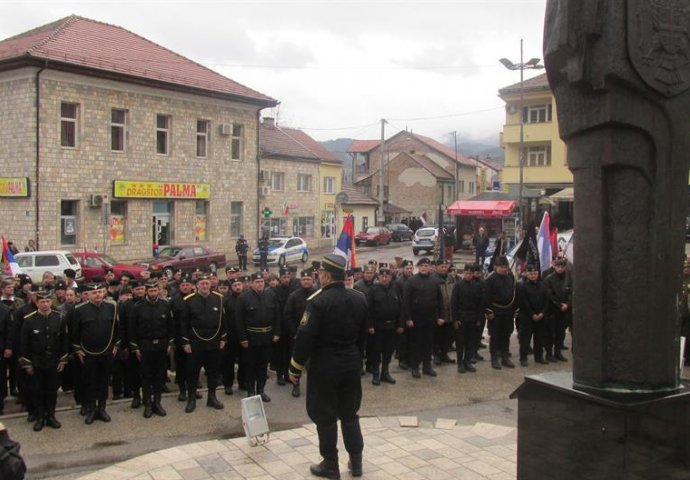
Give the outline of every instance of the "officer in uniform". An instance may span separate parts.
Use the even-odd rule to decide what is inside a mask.
[[[288,365],[291,357],[290,344],[290,337],[281,334],[280,338],[273,347],[273,351],[271,363],[275,368],[277,384],[283,387],[288,379]],[[283,332],[290,330],[284,317],[284,311],[287,299],[291,291],[291,276],[288,267],[282,267],[279,271],[280,275],[279,279],[279,283],[276,287],[271,289],[277,304],[277,313],[280,319],[281,325],[280,331]]]
[[[182,339],[183,349],[188,355],[187,390],[187,404],[185,408],[186,414],[194,411],[196,407],[196,392],[199,374],[202,366],[204,367],[208,384],[207,406],[216,409],[223,409],[224,405],[216,398],[216,392],[219,376],[222,353],[227,337],[227,328],[222,295],[211,291],[211,283],[208,275],[200,275],[197,280],[197,291],[184,297],[184,308],[181,321]]]
[[[240,346],[242,347],[247,381],[247,397],[259,394],[265,403],[271,400],[264,390],[267,379],[267,368],[271,357],[272,345],[280,339],[281,317],[278,311],[279,307],[274,292],[265,289],[265,281],[261,273],[257,272],[251,275],[251,288],[240,295],[235,305],[235,320]]]
[[[297,384],[306,363],[310,359],[309,380],[307,387],[307,414],[316,425],[322,462],[310,468],[312,475],[328,478],[340,479],[337,444],[338,431],[336,423],[340,420],[344,444],[350,458],[349,466],[352,476],[361,476],[363,441],[358,414],[362,399],[360,355],[367,337],[367,310],[366,299],[361,293],[344,288],[345,259],[337,255],[324,255],[319,277],[322,288],[310,297],[296,337],[290,368],[290,381]]]
[[[489,323],[490,345],[492,368],[501,370],[502,366],[509,368],[515,367],[509,357],[509,350],[510,338],[514,328],[514,318],[516,299],[516,284],[514,276],[510,271],[508,261],[505,256],[498,256],[494,263],[494,272],[487,279],[485,283],[485,298],[486,312]]]
[[[258,242],[258,246],[260,258],[260,270],[268,270],[268,265],[267,261],[269,244],[268,238],[265,234]]]
[[[313,278],[310,270],[304,269],[300,275],[300,288],[292,292],[288,297],[285,307],[284,314],[285,324],[288,330],[281,332],[281,337],[288,337],[290,341],[290,355],[292,356],[295,338],[299,327],[299,323],[306,309],[307,299],[314,293],[313,282]],[[292,392],[292,396],[298,398],[301,394],[299,383],[293,385]]]
[[[237,254],[239,263],[239,269],[243,271],[247,271],[247,259],[249,246],[247,241],[242,234],[237,241],[235,246],[235,250]]]
[[[132,289],[132,298],[128,300],[121,302],[118,307],[118,315],[120,322],[120,338],[122,342],[122,348],[127,350],[123,355],[118,355],[115,361],[124,363],[125,379],[125,392],[131,391],[132,397],[131,408],[135,409],[140,407],[142,398],[141,393],[141,380],[140,363],[137,359],[128,349],[129,345],[129,330],[130,320],[134,306],[145,298],[146,294],[146,288],[142,282],[137,280],[133,280],[129,282]]]
[[[187,385],[186,378],[188,367],[188,354],[184,352],[182,338],[182,327],[181,323],[185,305],[184,298],[193,292],[194,286],[189,275],[185,275],[180,278],[178,292],[171,298],[170,305],[174,323],[175,333],[175,349],[174,353],[175,371],[175,382],[179,387],[178,401],[185,402],[187,399]],[[200,399],[200,396],[195,397]]]
[[[16,381],[16,371],[17,359],[14,354],[13,349],[12,327],[13,327],[16,311],[23,305],[24,301],[15,295],[15,279],[11,278],[5,278],[0,284],[0,303],[8,307],[10,315],[7,326],[8,330],[5,338],[4,349],[0,353],[0,369],[4,369],[0,376],[0,381],[3,377],[9,379],[10,391],[3,394],[3,389],[7,389],[5,382],[0,388],[0,397],[5,398],[9,392],[13,396],[17,396]]]
[[[406,371],[409,367],[409,349],[407,332],[404,330],[402,334],[397,337],[397,347],[396,345],[397,356],[399,363],[399,368]],[[394,282],[394,286],[398,289],[399,295],[402,298],[405,282],[414,275],[414,263],[410,260],[402,260],[402,274],[397,277]]]
[[[549,342],[547,346],[547,361],[553,362],[557,361],[567,362],[561,351],[565,349],[564,343],[567,327],[571,324],[572,306],[572,281],[570,272],[567,271],[567,259],[560,257],[553,261],[555,271],[545,278],[544,282],[551,302],[548,321],[550,329],[549,338]]]
[[[457,368],[459,373],[477,372],[472,362],[475,351],[476,338],[479,334],[480,319],[484,315],[483,308],[483,293],[480,286],[474,279],[473,265],[466,264],[463,271],[462,279],[455,283],[452,294],[451,303],[457,355]]]
[[[36,293],[38,309],[24,318],[20,335],[20,341],[22,354],[19,361],[27,376],[29,390],[35,410],[36,420],[33,427],[33,431],[40,431],[46,425],[56,429],[60,428],[61,424],[55,417],[55,411],[57,400],[57,391],[60,385],[59,376],[67,362],[68,356],[69,341],[65,324],[60,313],[52,309],[53,300],[49,291],[40,291]]]
[[[89,301],[79,305],[74,309],[71,336],[72,347],[75,355],[82,363],[82,380],[84,391],[86,409],[85,424],[92,424],[97,417],[105,422],[110,422],[111,418],[106,411],[106,403],[108,396],[108,383],[113,363],[113,358],[117,353],[120,343],[117,308],[115,304],[104,300],[106,286],[96,283],[84,286],[88,294]]]
[[[146,292],[144,300],[139,301],[134,307],[128,319],[129,345],[131,353],[140,363],[141,380],[143,395],[144,410],[143,417],[149,418],[154,414],[165,417],[166,412],[160,404],[167,373],[167,357],[171,350],[174,343],[174,325],[170,308],[169,301],[159,298],[159,290],[158,283],[155,279],[151,279],[145,284]]]
[[[444,363],[451,364],[456,362],[449,357],[448,353],[453,342],[454,333],[453,330],[453,312],[451,306],[452,293],[454,288],[455,280],[449,271],[451,265],[449,260],[437,260],[436,265],[436,271],[432,276],[438,283],[441,295],[443,300],[441,306],[441,316],[444,320],[444,324],[436,326],[434,336],[434,364],[439,365]]]
[[[222,378],[225,395],[233,395],[233,385],[235,378],[235,365],[238,364],[240,368],[237,373],[238,383],[241,385],[244,380],[240,357],[240,346],[235,321],[235,305],[237,300],[243,291],[243,285],[240,278],[235,277],[230,280],[230,290],[224,299],[224,308],[226,313],[227,341],[223,351],[221,365]]]
[[[392,273],[388,267],[379,269],[378,278],[378,283],[373,284],[366,295],[368,306],[368,331],[371,339],[373,336],[373,349],[367,353],[371,352],[372,370],[372,384],[379,386],[381,381],[392,384],[396,383],[389,371],[389,366],[392,356],[396,334],[401,334],[403,330],[402,323],[402,298],[398,290],[392,283]]]
[[[441,315],[441,308],[443,304],[443,298],[437,281],[432,278],[430,274],[431,261],[427,258],[422,258],[417,263],[419,272],[405,282],[403,293],[403,313],[408,336],[410,369],[413,378],[421,378],[419,370],[420,364],[422,364],[424,374],[434,377],[438,375],[431,365],[431,355],[433,346],[435,326],[445,323]]]
[[[517,302],[519,319],[518,335],[520,348],[520,366],[528,366],[528,356],[532,335],[534,338],[534,352],[535,362],[545,364],[544,355],[548,339],[547,322],[547,317],[549,306],[549,300],[546,288],[540,278],[539,267],[531,264],[526,266],[526,277],[519,285]]]

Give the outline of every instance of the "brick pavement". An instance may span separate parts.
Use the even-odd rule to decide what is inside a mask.
[[[510,480],[516,477],[517,432],[515,428],[487,423],[476,423],[472,425],[457,425],[456,420],[439,418],[432,422],[412,417],[365,417],[361,421],[365,443],[364,458],[364,478],[375,480],[414,480],[429,479],[440,480],[458,478],[469,480]],[[245,437],[223,440],[215,440],[188,444],[143,455],[82,476],[79,480],[190,480],[291,479],[314,478],[309,473],[309,465],[320,460],[315,425],[309,424],[299,428],[271,433],[269,442],[260,446],[251,446]],[[339,445],[341,476],[348,479],[347,456],[341,441]]]

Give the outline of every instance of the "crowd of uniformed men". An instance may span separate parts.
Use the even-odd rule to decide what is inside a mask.
[[[232,395],[235,384],[249,395],[260,395],[265,402],[271,401],[265,391],[269,365],[275,370],[278,385],[288,382],[291,353],[309,297],[317,291],[319,261],[298,275],[296,267],[281,268],[278,275],[263,271],[248,275],[232,266],[226,270],[227,279],[221,280],[214,274],[198,272],[188,276],[176,271],[171,279],[161,275],[140,281],[125,273],[119,279],[109,270],[99,282],[77,285],[71,269],[58,276],[46,273],[40,285],[34,285],[28,276],[5,277],[0,285],[0,413],[9,394],[24,406],[36,432],[46,427],[61,428],[55,414],[58,388],[72,392],[87,425],[97,420],[111,421],[106,409],[107,399],[131,398],[132,408],[143,408],[143,417],[166,416],[160,396],[167,391],[168,371],[174,369],[180,402],[186,402],[185,412],[192,413],[199,398],[199,374],[203,366],[208,389],[206,406],[217,409],[224,408],[216,393],[220,384],[225,394]],[[510,337],[517,324],[520,347],[519,363],[527,367],[530,353],[538,363],[566,361],[562,353],[566,329],[571,324],[572,278],[565,258],[554,259],[552,270],[541,275],[534,266],[527,266],[523,280],[518,282],[504,257],[500,257],[488,278],[477,264],[468,264],[459,272],[448,262],[420,258],[415,265],[409,260],[391,264],[371,261],[365,267],[346,271],[345,286],[362,292],[368,306],[368,338],[362,356],[362,374],[371,373],[373,385],[396,382],[389,369],[393,357],[415,378],[438,375],[433,366],[455,362],[459,373],[476,372],[476,363],[482,360],[482,334],[487,323],[492,368],[514,367],[509,350]],[[301,396],[299,383],[293,385],[292,396]],[[455,350],[456,360],[449,356]]]

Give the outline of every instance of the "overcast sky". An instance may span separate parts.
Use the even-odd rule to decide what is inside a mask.
[[[0,38],[5,38],[72,14],[121,26],[162,45],[280,101],[279,108],[264,110],[264,115],[277,116],[280,125],[301,128],[319,141],[344,137],[364,139],[380,138],[380,119],[387,118],[386,138],[406,128],[444,142],[454,130],[462,137],[496,142],[504,120],[503,104],[497,96],[498,89],[519,81],[519,72],[506,70],[497,60],[504,56],[517,63],[520,58],[520,38],[525,38],[525,59],[542,56],[543,23],[546,0],[179,0],[118,1],[0,0]],[[526,71],[526,79],[536,73]]]

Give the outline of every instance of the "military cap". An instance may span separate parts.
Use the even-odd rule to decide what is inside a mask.
[[[554,261],[554,266],[566,266],[567,264],[567,259],[564,257],[558,256]]]
[[[241,278],[237,277],[234,278],[228,281],[229,285],[231,286],[238,283],[241,284],[242,282]]]
[[[391,275],[392,272],[391,272],[390,268],[384,267],[386,268],[379,268],[379,275]]]
[[[321,262],[319,261],[312,261],[311,263],[312,267],[312,271],[313,269],[315,271],[320,269],[321,267]]]
[[[356,267],[352,269],[353,275],[354,273],[358,273],[362,272],[362,268],[360,267]]]
[[[66,290],[67,287],[65,282],[63,281],[58,281],[55,285],[54,289],[57,291],[58,290]]]
[[[376,265],[377,263],[378,262],[374,259],[370,259],[368,262],[369,265]]]
[[[473,263],[472,266],[472,271],[475,272],[480,272],[483,270],[482,265],[481,265],[477,263]]]
[[[184,275],[183,275],[180,281],[181,285],[183,283],[192,283],[192,280],[190,275],[188,274]]]
[[[196,283],[197,282],[204,280],[210,280],[210,276],[208,274],[204,273],[200,273],[196,279]]]
[[[34,292],[36,296],[37,300],[46,299],[51,299],[51,292],[47,290],[44,289],[40,289]]]
[[[20,276],[19,282],[19,286],[20,288],[27,284],[32,284],[32,281],[30,277],[26,275],[22,276]]]
[[[258,279],[263,279],[263,273],[261,272],[255,272],[250,275],[250,276],[251,281],[260,280]]]
[[[463,271],[468,272],[473,272],[474,270],[474,264],[468,263],[467,262],[464,266]]]
[[[432,262],[436,265],[445,265],[446,263],[446,261],[442,259],[438,259],[434,262]]]
[[[312,271],[308,269],[305,269],[300,272],[300,277],[302,278],[307,277],[311,277]]]
[[[284,275],[288,275],[290,272],[288,268],[286,267],[281,267],[279,270],[279,274],[280,276]]]
[[[502,255],[498,257],[494,262],[494,266],[507,266],[510,264],[509,263],[506,257]]]
[[[526,267],[525,271],[528,272],[538,272],[538,268],[536,265],[532,264],[528,264]]]
[[[63,273],[67,278],[74,279],[76,278],[76,272],[74,269],[68,268],[63,271]]]
[[[229,266],[225,268],[225,272],[228,273],[235,273],[239,272],[239,269],[235,267],[231,266]]]
[[[144,286],[147,288],[145,289],[156,288],[158,287],[158,282],[157,280],[152,278],[152,279],[147,280],[144,284]]]
[[[390,265],[388,263],[382,262],[377,266],[379,266],[379,270],[382,269],[389,269],[390,267]]]
[[[133,289],[139,287],[143,285],[143,283],[141,280],[133,279],[131,281],[130,279],[129,286]]]
[[[120,295],[127,294],[131,294],[132,292],[132,290],[130,286],[128,285],[121,287],[119,294],[120,292]]]
[[[113,273],[114,271],[112,267],[104,267],[103,269],[105,273]]]
[[[249,275],[245,275],[241,277],[241,278],[243,282],[249,282],[251,278],[250,277]]]
[[[412,266],[414,265],[412,260],[404,260],[403,259],[402,264],[403,267]]]
[[[155,279],[162,278],[163,274],[163,272],[161,271],[154,271],[150,273],[150,279]]]
[[[417,262],[417,266],[424,265],[429,265],[432,263],[430,259],[425,257],[420,259]]]
[[[98,282],[89,282],[91,283],[84,284],[83,287],[83,291],[94,291],[99,290],[103,288],[102,284]]]
[[[348,269],[347,271],[346,269],[345,276],[348,277],[352,277],[354,275],[354,271],[352,269]]]
[[[120,281],[116,279],[113,279],[108,281],[108,286],[116,286],[120,285]]]
[[[346,260],[342,257],[338,255],[332,254],[328,254],[323,257],[322,268],[327,271],[333,273],[338,273],[343,274],[346,268]]]

